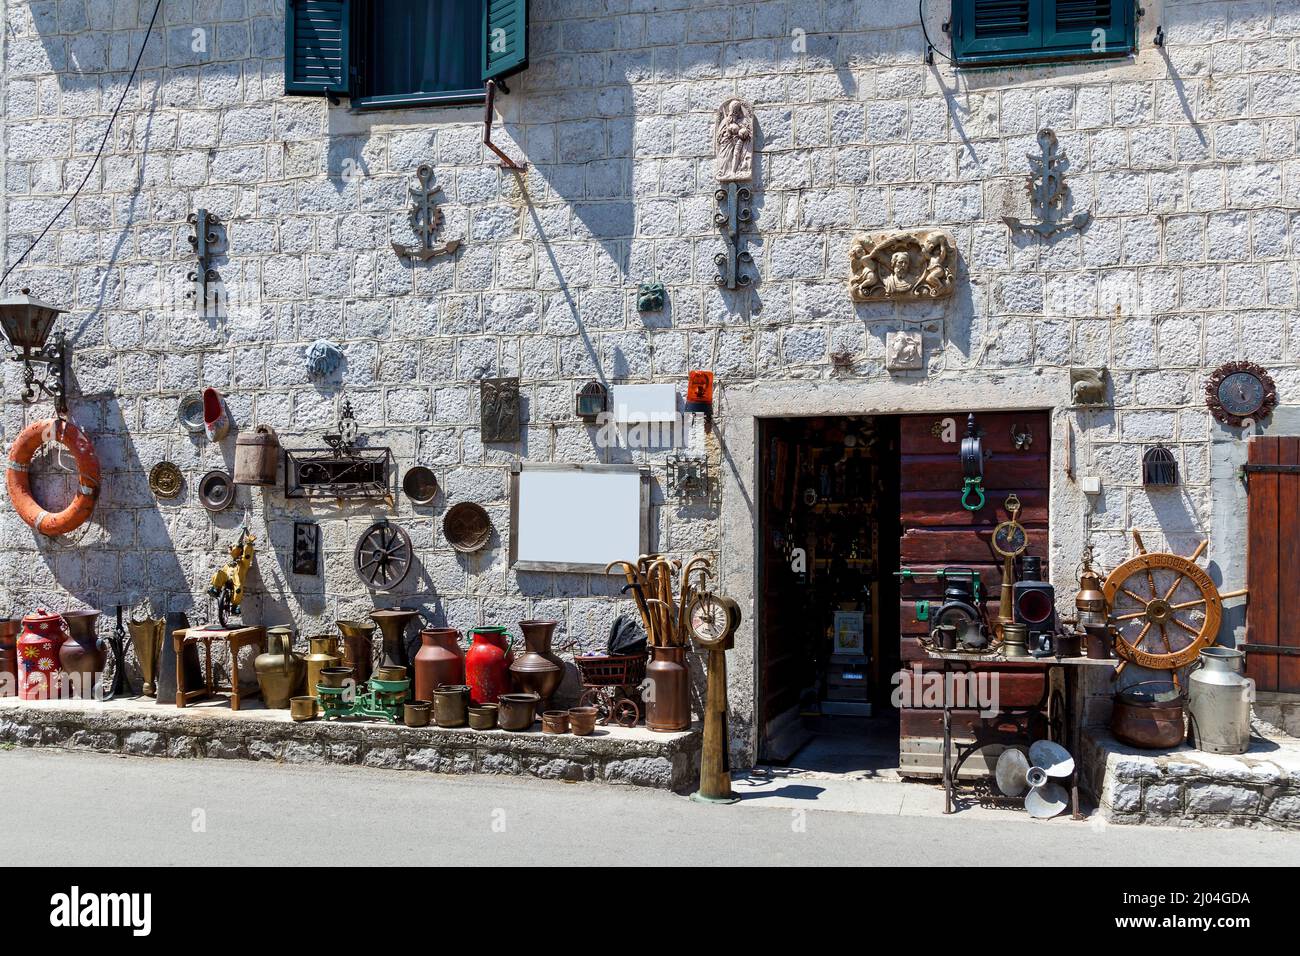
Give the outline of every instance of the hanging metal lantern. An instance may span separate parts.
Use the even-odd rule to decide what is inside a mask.
[[[1176,459],[1169,449],[1161,445],[1155,445],[1143,453],[1143,486],[1176,486],[1178,482],[1178,472]]]
[[[578,392],[576,400],[576,413],[578,417],[589,423],[593,422],[607,410],[608,393],[604,385],[594,379],[582,387]]]
[[[62,332],[57,332],[50,341],[50,332],[59,315],[67,311],[31,297],[29,288],[23,288],[20,295],[0,300],[0,325],[13,353],[12,358],[24,365],[24,388],[20,398],[24,404],[33,403],[40,392],[50,396],[59,412],[66,412],[66,387],[65,344]],[[33,367],[33,363],[43,363],[47,368],[46,373],[38,379]]]

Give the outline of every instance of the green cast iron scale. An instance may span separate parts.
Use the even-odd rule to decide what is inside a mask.
[[[411,684],[411,680],[387,681],[374,678],[353,688],[345,687],[329,687],[318,683],[316,687],[322,711],[322,716],[326,719],[369,718],[386,720],[391,723],[398,723]],[[353,691],[352,700],[347,699],[349,690]]]

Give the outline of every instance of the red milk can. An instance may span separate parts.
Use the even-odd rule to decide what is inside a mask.
[[[27,615],[21,620],[23,628],[17,640],[19,664],[19,698],[27,700],[51,699],[58,695],[59,681],[59,649],[65,637],[62,618],[41,608],[34,613]]]
[[[513,662],[512,644],[505,627],[480,627],[471,630],[471,645],[465,657],[466,682],[470,688],[471,702],[475,705],[497,702],[498,695],[511,692],[510,666]]]

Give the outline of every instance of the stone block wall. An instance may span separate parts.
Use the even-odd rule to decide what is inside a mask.
[[[1142,529],[1149,547],[1188,551],[1210,526],[1210,419],[1200,393],[1207,371],[1226,359],[1254,358],[1273,372],[1283,403],[1295,403],[1300,377],[1300,316],[1296,296],[1300,0],[1146,0],[1136,57],[1110,62],[979,71],[928,64],[915,6],[893,3],[702,0],[533,0],[530,66],[499,101],[496,141],[529,166],[521,178],[488,161],[478,106],[364,113],[283,92],[283,4],[277,0],[166,0],[137,76],[85,188],[6,283],[67,307],[75,385],[71,416],[90,431],[106,475],[93,522],[69,541],[47,541],[0,508],[0,611],[151,600],[207,618],[205,585],[220,554],[246,520],[260,541],[246,621],[295,624],[305,635],[378,604],[415,603],[456,627],[552,616],[578,647],[598,649],[615,614],[631,610],[614,581],[591,575],[515,573],[508,566],[507,470],[513,461],[639,461],[655,468],[654,543],[660,551],[752,554],[753,541],[726,542],[715,510],[664,501],[664,449],[605,448],[573,412],[574,393],[585,381],[684,383],[689,368],[712,368],[725,394],[761,382],[801,383],[810,397],[775,412],[799,415],[823,388],[907,384],[914,407],[946,412],[955,386],[989,396],[1079,364],[1109,367],[1111,405],[1097,412],[1070,411],[1066,389],[1053,399],[1055,442],[1072,430],[1072,474],[1100,476],[1104,492],[1088,500],[1063,475],[1053,490],[1052,571],[1063,596],[1085,538],[1109,566],[1128,554],[1127,528]],[[16,261],[88,171],[154,8],[151,0],[5,0],[0,235],[6,263]],[[225,392],[238,429],[269,423],[289,447],[317,444],[349,397],[369,444],[392,446],[400,473],[417,461],[434,467],[444,490],[432,507],[310,507],[271,489],[242,489],[232,510],[210,517],[194,497],[200,475],[232,463],[234,434],[218,445],[186,436],[175,421],[180,398],[208,384]],[[731,293],[715,286],[711,120],[718,103],[735,94],[754,103],[758,125],[754,288]],[[853,303],[846,290],[848,244],[857,233],[896,227],[949,229],[959,254],[957,294],[932,304]],[[1093,210],[1092,226],[1045,243],[1010,234],[1002,216],[1030,217],[1023,182],[1039,128],[1053,127],[1069,159],[1074,208]],[[420,162],[431,162],[445,193],[443,238],[464,241],[456,255],[413,266],[389,245],[408,240],[406,187]],[[384,513],[410,531],[419,565],[394,594],[368,594],[351,567],[359,533]],[[215,263],[230,299],[225,318],[203,318],[185,298],[190,213],[203,206],[224,220],[227,244]],[[478,378],[520,375],[526,424],[518,444],[483,444],[478,427]],[[487,550],[466,558],[446,545],[439,521],[451,501],[484,503],[498,530]],[[292,521],[310,516],[322,523],[323,574],[311,579],[290,573]],[[1143,490],[1139,456],[1154,441],[1174,449],[1183,482],[1175,490]],[[924,334],[925,368],[894,374],[884,368],[885,335],[904,328]],[[6,441],[49,409],[18,404],[18,367],[6,363],[0,424]],[[308,381],[303,353],[317,337],[338,342],[347,360],[326,382]],[[181,465],[187,488],[171,503],[152,498],[147,472],[163,458]],[[726,441],[695,422],[687,439],[729,482]],[[55,507],[71,491],[55,460],[40,463],[39,492]],[[664,312],[638,313],[635,286],[656,279],[668,287]],[[926,3],[928,34],[945,47],[946,0]]]

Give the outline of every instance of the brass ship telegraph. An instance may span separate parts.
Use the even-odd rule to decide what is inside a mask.
[[[1013,607],[1014,601],[1015,559],[1027,550],[1027,535],[1025,529],[1018,519],[1022,508],[1018,497],[1013,493],[1006,498],[1004,505],[1010,517],[996,526],[992,538],[992,547],[1003,559],[1002,583],[1000,592],[998,622],[1000,639],[1005,625],[1014,622]]]

